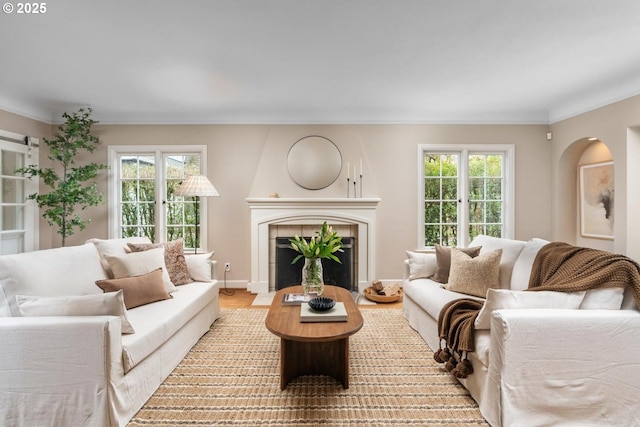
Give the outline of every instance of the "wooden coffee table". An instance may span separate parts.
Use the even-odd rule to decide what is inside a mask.
[[[327,285],[323,295],[344,303],[347,313],[348,320],[344,322],[330,322],[304,323],[300,322],[300,305],[282,306],[283,293],[302,293],[302,286],[289,287],[276,292],[265,321],[268,330],[281,338],[280,388],[284,389],[291,380],[303,375],[328,375],[340,381],[346,390],[349,386],[349,337],[361,329],[363,325],[363,318],[349,291],[343,288]]]

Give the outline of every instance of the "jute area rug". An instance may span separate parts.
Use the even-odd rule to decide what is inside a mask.
[[[214,426],[390,426],[394,425],[445,426],[487,425],[470,395],[442,366],[433,361],[432,353],[417,333],[410,328],[399,309],[363,309],[364,327],[350,338],[350,388],[345,390],[339,382],[327,376],[305,376],[294,380],[282,391],[279,386],[280,339],[267,330],[264,324],[267,309],[247,309],[223,309],[222,315],[132,420],[128,426],[168,426],[191,425]]]

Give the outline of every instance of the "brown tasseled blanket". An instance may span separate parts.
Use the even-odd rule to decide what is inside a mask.
[[[636,303],[640,308],[640,265],[626,256],[589,248],[578,247],[561,242],[552,242],[541,248],[533,263],[528,290],[533,291],[545,290],[571,292],[600,288],[619,287],[631,287]],[[474,324],[483,303],[468,297],[452,301],[444,306],[439,313],[438,324],[440,347],[434,354],[434,360],[445,364],[446,369],[459,378],[465,378],[473,372],[473,368],[466,356],[467,352],[475,351],[474,338]],[[443,340],[447,346],[442,348]]]

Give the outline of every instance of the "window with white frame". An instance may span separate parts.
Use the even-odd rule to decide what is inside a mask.
[[[448,246],[466,246],[476,235],[483,234],[498,237],[513,238],[514,162],[514,145],[419,145],[419,189],[420,198],[418,235],[419,239],[418,246],[426,248],[433,247],[437,244]]]
[[[37,203],[33,200],[27,199],[30,194],[38,193],[39,178],[29,179],[15,173],[17,169],[31,165],[38,166],[39,151],[37,144],[25,143],[25,136],[5,131],[0,131],[0,255],[21,253],[39,249],[39,219]]]
[[[186,177],[192,175],[206,175],[206,146],[163,146],[159,148],[146,146],[109,146],[109,162],[111,169],[109,187],[110,216],[109,221],[109,236],[115,238],[139,236],[145,236],[154,242],[167,242],[183,237],[185,250],[194,250],[196,240],[201,245],[207,239],[196,238],[195,198],[176,196],[174,192]],[[198,234],[206,236],[207,231],[206,222],[199,219]],[[206,204],[201,204],[197,216],[206,217]]]

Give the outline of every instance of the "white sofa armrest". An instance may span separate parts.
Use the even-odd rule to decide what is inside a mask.
[[[118,316],[62,316],[58,317],[0,317],[0,345],[2,352],[0,359],[0,425],[71,425],[104,426],[112,424],[108,418],[108,398],[107,389],[110,385],[110,372],[122,370],[121,320]]]
[[[640,362],[640,312],[621,310],[512,309],[494,311],[492,315],[489,374],[491,387],[496,387],[500,397],[499,409],[502,426],[577,425],[585,426],[620,425],[640,425]]]

